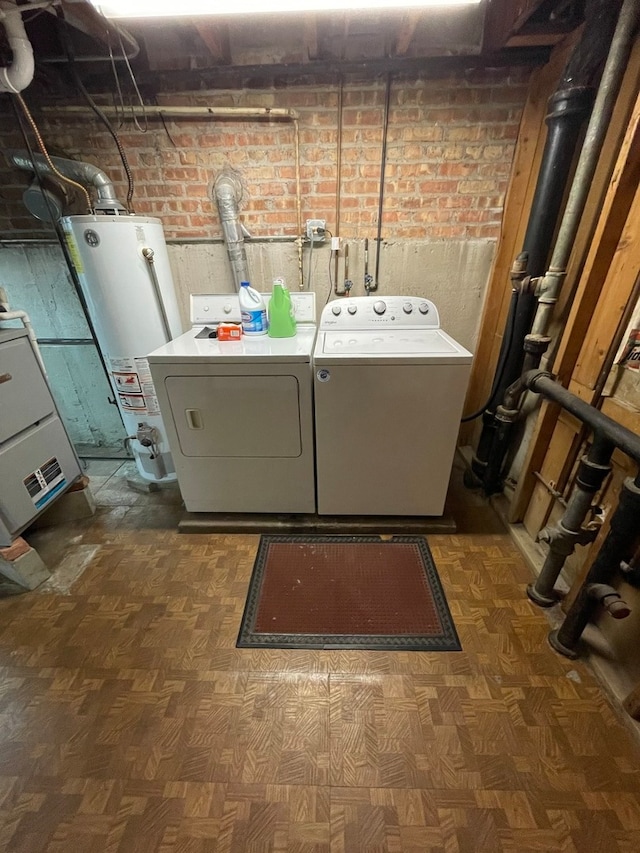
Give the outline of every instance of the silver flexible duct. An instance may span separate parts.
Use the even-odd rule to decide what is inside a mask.
[[[105,173],[92,164],[56,157],[51,157],[53,164],[63,175],[85,185],[90,185],[96,190],[97,200],[94,206],[95,210],[105,210],[125,211],[125,207],[117,200],[113,185]],[[9,163],[23,170],[33,172],[34,166],[30,155],[23,151],[8,151],[6,156]],[[40,174],[57,179],[42,154],[34,154],[34,160]]]
[[[223,171],[215,180],[212,194],[218,208],[227,250],[235,281],[236,287],[239,291],[241,281],[250,281],[247,260],[244,244],[244,233],[239,217],[239,203],[242,196],[242,188],[239,178],[230,171]]]

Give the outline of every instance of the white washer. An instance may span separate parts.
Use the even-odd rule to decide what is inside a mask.
[[[207,336],[210,328],[221,321],[241,322],[237,295],[191,296],[192,329],[149,355],[148,359],[166,429],[185,506],[190,512],[314,513],[315,499],[311,360],[315,338],[315,293],[292,294],[298,326],[295,338],[244,337],[239,341],[220,342]]]
[[[317,501],[319,514],[439,516],[443,511],[473,355],[440,329],[437,307],[427,299],[412,297],[368,297],[334,300],[323,309],[314,355]]]

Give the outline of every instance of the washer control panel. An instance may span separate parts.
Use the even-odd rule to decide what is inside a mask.
[[[440,327],[439,315],[435,304],[424,297],[400,296],[375,296],[334,299],[323,308],[319,329],[354,329],[365,330],[383,327],[403,329],[431,329]]]

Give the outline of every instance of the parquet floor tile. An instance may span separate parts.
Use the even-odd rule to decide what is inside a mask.
[[[585,666],[556,656],[546,645],[547,621],[523,596],[529,573],[507,535],[487,525],[486,514],[473,532],[429,538],[464,651],[433,653],[235,649],[235,643],[259,537],[176,534],[176,508],[164,505],[136,506],[102,506],[95,518],[61,528],[68,560],[75,546],[97,548],[89,565],[69,593],[41,592],[0,600],[0,850],[13,853],[408,853],[636,853],[640,848],[640,748]]]

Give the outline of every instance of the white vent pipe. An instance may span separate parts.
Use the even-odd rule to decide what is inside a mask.
[[[7,67],[0,68],[0,92],[8,92],[14,94],[20,93],[31,83],[34,73],[34,57],[32,47],[27,36],[19,7],[15,3],[5,2],[0,2],[0,20],[4,26],[9,44],[13,53],[13,63]],[[24,6],[23,9],[32,7]]]
[[[225,242],[237,289],[240,290],[241,282],[250,280],[244,242],[244,235],[239,216],[239,205],[242,195],[242,187],[239,178],[230,171],[223,171],[214,182],[212,195],[217,205],[222,226]]]
[[[33,347],[36,356],[45,377],[47,376],[46,368],[40,351],[35,333],[28,314],[22,310],[11,310],[9,303],[8,296],[4,288],[0,287],[0,321],[20,320],[26,330]]]
[[[112,183],[106,174],[93,164],[56,157],[51,157],[52,162],[61,174],[82,184],[93,186],[97,195],[97,200],[93,208],[100,211],[126,211],[125,207],[119,202],[115,195],[115,191]],[[34,172],[34,163],[27,152],[19,151],[9,151],[6,156],[9,162],[19,168],[30,172]],[[43,155],[35,153],[33,158],[39,174],[56,179],[56,175],[51,169]]]

